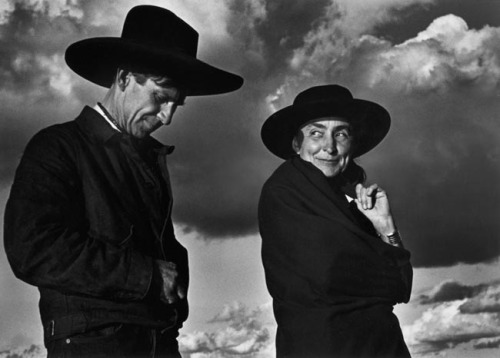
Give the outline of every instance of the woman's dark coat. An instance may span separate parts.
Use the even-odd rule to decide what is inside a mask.
[[[410,357],[397,319],[392,311],[395,304],[408,301],[411,289],[412,271],[407,250],[386,244],[376,236],[373,227],[356,208],[349,205],[343,193],[333,187],[319,169],[295,156],[280,166],[263,186],[259,207],[259,223],[262,240],[262,255],[268,289],[273,298],[275,318],[278,324],[276,343],[278,357]]]

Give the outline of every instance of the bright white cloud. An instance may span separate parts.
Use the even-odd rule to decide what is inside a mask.
[[[372,32],[377,25],[392,21],[392,11],[418,4],[431,3],[435,0],[410,0],[403,2],[396,0],[376,0],[372,1],[352,0],[332,0],[331,5],[326,8],[324,17],[318,26],[306,35],[303,47],[296,50],[291,61],[291,67],[295,69],[302,67],[307,75],[307,67],[327,69],[336,63],[338,57],[346,56],[351,48],[356,45],[359,38]]]
[[[404,335],[412,351],[416,352],[423,351],[441,351],[455,346],[460,343],[473,342],[477,349],[489,345],[493,346],[500,337],[500,284],[497,282],[475,286],[458,286],[448,281],[438,285],[427,293],[426,298],[435,297],[439,303],[431,305],[413,324],[403,327]],[[464,299],[452,299],[460,296],[472,296]]]
[[[415,323],[410,326],[404,327],[406,337],[412,337],[408,344],[414,344],[419,342],[430,343],[437,343],[446,342],[453,344],[471,340],[477,338],[495,336],[500,336],[500,319],[497,315],[485,313],[474,315],[462,314],[460,310],[460,306],[465,304],[466,300],[457,300],[459,301],[446,302],[430,308],[426,310],[423,314]]]
[[[402,8],[401,2],[390,0],[368,2],[340,0],[332,3],[322,21],[304,37],[304,45],[295,50],[289,62],[292,71],[283,84],[269,99],[274,108],[280,108],[290,103],[296,93],[314,84],[328,82],[352,83],[363,88],[384,88],[397,93],[403,91],[409,93],[413,92],[442,91],[465,84],[478,87],[485,91],[495,91],[500,81],[500,28],[486,26],[480,30],[470,29],[462,18],[452,15],[447,15],[436,19],[415,37],[397,45],[370,34],[376,25],[389,21],[393,10]],[[407,6],[418,3],[414,1],[403,4]]]
[[[497,44],[500,40],[500,28],[485,27],[480,30],[469,29],[464,20],[454,15],[447,15],[433,21],[426,30],[419,33],[416,37],[396,46],[380,51],[378,60],[370,70],[369,85],[374,86],[381,83],[409,91],[416,90],[424,91],[440,89],[459,83],[470,83],[488,89],[494,89],[500,81],[500,49]]]
[[[378,57],[379,53],[391,48],[391,44],[386,41],[378,39],[370,35],[377,25],[397,20],[393,16],[394,11],[418,4],[423,5],[434,2],[434,0],[411,0],[403,2],[396,0],[375,0],[370,2],[359,0],[332,0],[330,5],[325,10],[325,15],[317,21],[317,25],[304,38],[304,42],[301,47],[294,50],[289,62],[292,71],[278,91],[277,95],[271,95],[269,102],[272,108],[280,108],[292,102],[293,98],[297,92],[317,83],[333,81],[338,83],[346,73],[353,73],[367,83],[366,67],[371,67],[378,62],[373,57]]]
[[[196,332],[183,334],[179,337],[180,347],[180,351],[192,358],[227,357],[239,357],[237,356],[270,358],[274,356],[274,346],[271,332],[275,329],[274,324],[270,319],[272,317],[270,304],[251,310],[238,301],[224,307],[223,310],[210,321],[214,326],[214,331],[210,332]]]

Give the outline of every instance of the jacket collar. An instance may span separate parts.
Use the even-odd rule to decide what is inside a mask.
[[[290,159],[291,163],[298,171],[302,173],[311,184],[319,190],[352,221],[356,222],[356,219],[349,208],[349,204],[345,196],[340,187],[336,188],[332,185],[322,172],[311,163],[304,160],[297,156],[295,156]]]
[[[92,108],[88,106],[85,106],[80,114],[76,119],[76,122],[79,127],[90,139],[95,141],[100,144],[107,144],[115,141],[128,140],[132,140],[132,136],[117,131],[111,127],[111,126],[102,115]],[[175,147],[171,146],[165,145],[150,136],[146,137],[146,138],[139,140],[140,146],[149,147],[161,152],[168,154],[172,153]]]

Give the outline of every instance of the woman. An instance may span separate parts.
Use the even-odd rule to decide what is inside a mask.
[[[409,260],[409,252],[404,249],[391,213],[387,194],[376,184],[364,187],[365,173],[353,160],[372,149],[387,135],[390,124],[390,116],[384,108],[372,102],[354,98],[346,88],[336,85],[328,85],[309,88],[297,96],[293,104],[275,113],[267,119],[262,128],[262,141],[271,152],[286,161],[272,175],[264,185],[259,204],[259,225],[262,238],[262,255],[268,289],[273,299],[275,317],[278,324],[276,343],[277,357],[410,357],[398,321],[392,311],[395,304],[408,301],[411,289],[412,269]]]

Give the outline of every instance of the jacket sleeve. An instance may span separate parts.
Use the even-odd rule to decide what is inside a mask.
[[[136,251],[130,243],[133,230],[129,230],[121,240],[111,243],[89,234],[86,222],[83,195],[70,139],[55,131],[42,130],[29,142],[17,171],[5,211],[4,230],[4,240],[6,253],[14,273],[19,279],[36,286],[55,289],[65,293],[84,295],[127,301],[139,300],[145,297],[151,283],[153,271],[153,263],[152,259]]]
[[[309,305],[311,301],[319,305],[332,303],[335,299],[344,299],[349,297],[376,298],[394,303],[404,301],[406,289],[402,281],[400,268],[393,259],[376,254],[360,238],[356,238],[351,230],[336,217],[326,218],[317,215],[307,207],[294,191],[285,186],[265,186],[259,204],[259,226],[262,238],[262,255],[268,288],[273,298],[288,301],[301,305]]]

